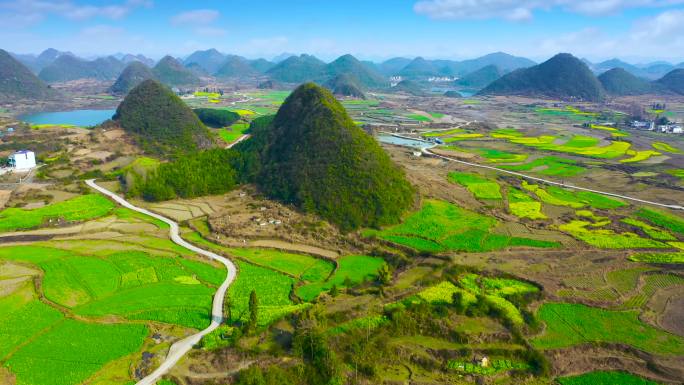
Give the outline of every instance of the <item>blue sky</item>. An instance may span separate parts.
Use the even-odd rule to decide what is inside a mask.
[[[140,53],[156,58],[169,54],[184,56],[198,49],[216,48],[223,52],[255,57],[272,57],[283,52],[314,54],[324,59],[331,59],[341,54],[352,53],[362,58],[377,60],[395,56],[418,56],[463,59],[497,51],[502,51],[541,60],[561,51],[596,60],[618,57],[637,62],[656,60],[684,61],[684,0],[320,0],[183,1],[139,0],[0,0],[0,48],[20,53],[33,53],[51,47],[87,56],[121,52]]]

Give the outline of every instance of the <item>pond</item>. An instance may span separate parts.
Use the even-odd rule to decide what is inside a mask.
[[[387,134],[377,134],[377,139],[381,142],[396,145],[415,148],[420,149],[425,148],[429,148],[434,146],[434,144],[429,142],[420,140],[405,138]]]
[[[116,111],[112,109],[102,110],[85,110],[79,110],[33,113],[20,116],[20,120],[24,121],[33,125],[55,124],[56,125],[72,125],[82,127],[87,127],[99,124],[111,118]]]

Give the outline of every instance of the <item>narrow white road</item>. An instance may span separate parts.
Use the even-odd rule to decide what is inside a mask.
[[[229,260],[224,257],[214,253],[197,247],[187,242],[180,237],[179,232],[179,225],[174,221],[145,209],[135,206],[116,194],[96,184],[94,179],[86,180],[87,185],[101,193],[109,197],[119,204],[129,209],[136,211],[167,223],[170,227],[170,237],[173,242],[194,252],[220,262],[227,268],[227,275],[226,279],[219,288],[214,296],[212,310],[212,320],[209,326],[205,329],[197,333],[177,342],[172,345],[164,362],[152,373],[138,382],[136,385],[154,385],[165,374],[195,345],[206,335],[217,329],[223,319],[223,307],[225,295],[230,285],[235,279],[237,271],[234,264]]]
[[[499,168],[460,160],[437,154],[433,152],[428,148],[423,148],[422,152],[427,155],[454,162],[470,166],[475,167],[493,170],[499,172],[517,176],[526,179],[540,182],[551,185],[556,185],[565,188],[586,191],[619,198],[627,200],[634,201],[651,205],[678,210],[684,210],[684,207],[680,205],[672,205],[655,202],[618,194],[591,189],[553,181],[524,174]]]

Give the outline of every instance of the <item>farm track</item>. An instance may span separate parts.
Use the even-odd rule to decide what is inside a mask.
[[[154,385],[165,374],[189,351],[206,335],[217,329],[223,320],[223,306],[225,295],[229,287],[236,277],[237,271],[235,265],[228,259],[218,254],[199,248],[182,239],[179,232],[179,226],[177,222],[143,208],[137,207],[116,194],[96,184],[94,179],[86,180],[86,184],[90,187],[112,199],[117,203],[127,208],[149,216],[167,223],[170,227],[169,233],[172,241],[180,246],[219,262],[227,268],[227,275],[225,280],[218,289],[214,296],[212,310],[212,320],[208,328],[174,343],[170,348],[166,358],[158,368],[135,385]]]
[[[607,192],[587,188],[549,180],[528,175],[513,171],[506,170],[491,166],[484,165],[476,163],[459,160],[432,152],[429,148],[422,148],[422,152],[426,155],[466,165],[472,167],[482,168],[517,176],[525,179],[543,183],[546,184],[559,186],[565,188],[584,191],[591,192],[623,199],[647,204],[677,210],[684,210],[684,206],[678,205],[671,205],[645,200],[634,197]]]

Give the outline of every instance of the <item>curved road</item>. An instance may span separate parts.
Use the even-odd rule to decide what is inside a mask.
[[[638,202],[656,206],[679,210],[684,210],[684,207],[680,205],[672,205],[655,202],[618,194],[591,189],[567,184],[531,176],[517,172],[479,164],[460,160],[437,154],[433,152],[428,148],[422,148],[422,152],[427,155],[446,160],[474,167],[489,169],[499,172],[517,176],[526,179],[544,183],[551,185],[555,185],[566,188],[596,193],[600,194]]]
[[[136,211],[167,223],[170,227],[170,237],[173,242],[196,253],[217,261],[223,264],[227,270],[227,275],[226,279],[219,288],[214,296],[212,310],[212,320],[209,326],[205,329],[197,333],[175,343],[170,348],[168,354],[164,362],[152,373],[135,384],[138,385],[154,385],[165,374],[195,345],[206,335],[217,329],[223,319],[223,305],[226,292],[230,285],[235,279],[237,271],[234,264],[226,258],[217,254],[197,247],[187,242],[180,237],[179,232],[179,225],[174,221],[145,209],[135,206],[116,194],[96,184],[94,179],[86,180],[87,185],[112,199],[119,204],[129,209]]]

